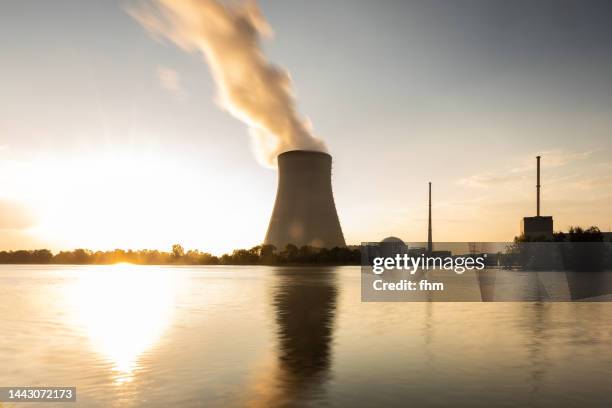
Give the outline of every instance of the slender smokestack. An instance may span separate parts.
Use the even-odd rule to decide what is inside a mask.
[[[537,156],[537,186],[536,184],[537,190],[537,215],[539,218],[540,214],[540,162],[541,156]]]
[[[308,245],[323,248],[344,247],[345,243],[334,202],[331,183],[331,167],[332,159],[329,154],[316,151],[295,150],[283,153],[278,156],[278,186],[276,200],[269,226],[265,239],[263,244],[274,245],[279,251],[284,250],[287,244],[293,244],[299,247],[304,245]]]
[[[429,204],[428,225],[428,253],[430,253],[433,251],[432,232],[432,223],[431,202],[431,182],[429,182]]]

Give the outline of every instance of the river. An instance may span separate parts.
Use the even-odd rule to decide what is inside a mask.
[[[0,270],[0,386],[76,386],[77,403],[56,406],[116,407],[283,406],[414,406],[425,407],[454,406],[487,407],[493,406],[580,407],[608,405],[612,386],[612,303],[542,303],[538,302],[462,303],[427,302],[364,303],[360,301],[360,267],[317,267],[213,266],[181,267],[116,265],[110,266],[51,266],[1,265]]]

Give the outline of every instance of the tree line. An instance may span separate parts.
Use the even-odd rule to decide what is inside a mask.
[[[361,256],[359,248],[353,249],[342,247],[337,247],[330,249],[307,246],[298,247],[292,244],[287,245],[284,250],[278,251],[274,245],[261,245],[246,249],[236,249],[231,253],[218,256],[196,250],[185,250],[180,244],[175,244],[169,252],[145,249],[141,250],[129,250],[117,249],[109,251],[94,251],[86,249],[77,249],[70,251],[61,251],[54,254],[47,249],[6,251],[0,251],[0,264],[113,264],[123,262],[144,265],[289,265],[312,264],[343,265],[360,265]]]
[[[523,234],[523,235],[516,237],[514,241],[517,243],[530,242],[604,242],[604,235],[598,227],[594,226],[584,229],[578,226],[569,228],[567,233],[561,231],[555,232],[554,231],[552,241],[543,236],[539,237],[528,237]]]

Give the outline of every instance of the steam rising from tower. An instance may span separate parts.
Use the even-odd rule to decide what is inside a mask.
[[[297,150],[283,153],[278,158],[278,187],[276,201],[264,243],[273,245],[280,250],[284,249],[287,244],[294,244],[298,246],[307,245],[328,248],[345,246],[345,242],[335,207],[331,184],[331,155],[322,152]]]
[[[272,30],[261,14],[254,0],[241,3],[232,2],[226,4],[218,0],[147,0],[141,8],[127,10],[131,15],[153,34],[169,39],[186,51],[201,53],[209,65],[218,88],[220,104],[234,116],[248,125],[253,138],[256,155],[263,164],[273,166],[278,154],[285,151],[298,149],[320,151],[326,151],[324,143],[312,135],[306,121],[297,114],[290,78],[287,72],[267,61],[260,47],[260,38],[271,36]]]

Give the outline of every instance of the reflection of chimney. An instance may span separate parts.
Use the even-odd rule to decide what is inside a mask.
[[[537,215],[539,218],[540,214],[540,162],[541,156],[537,156],[537,186],[536,184],[537,190]]]
[[[305,245],[309,245],[323,248],[344,247],[345,243],[334,202],[331,184],[331,156],[326,153],[315,151],[294,150],[283,153],[278,156],[278,185],[276,201],[264,243],[273,245],[279,250],[283,250],[287,244],[294,244],[299,247]]]
[[[427,248],[429,253],[431,254],[433,250],[432,233],[432,224],[431,203],[431,182],[429,182],[429,204],[428,225],[428,246]]]

